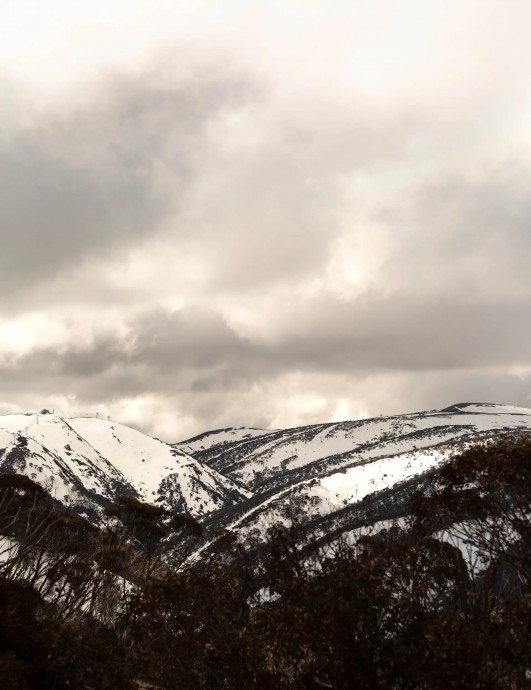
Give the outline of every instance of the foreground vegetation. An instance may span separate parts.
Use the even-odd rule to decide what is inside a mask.
[[[6,690],[44,688],[64,689],[151,688],[186,690],[232,688],[298,688],[371,689],[526,688],[531,682],[531,587],[531,440],[508,438],[468,450],[435,474],[430,492],[411,497],[412,517],[406,530],[344,540],[310,557],[301,548],[296,521],[290,527],[272,526],[266,544],[239,544],[231,534],[224,535],[224,549],[209,563],[177,570],[168,567],[168,555],[183,542],[201,539],[201,528],[190,516],[171,516],[161,509],[122,496],[107,513],[107,526],[102,530],[54,506],[43,489],[23,476],[0,476],[0,532],[3,536],[0,567],[0,682]]]

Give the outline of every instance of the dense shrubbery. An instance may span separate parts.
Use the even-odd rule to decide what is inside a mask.
[[[200,528],[190,516],[173,516],[129,498],[120,498],[108,512],[109,526],[102,531],[49,505],[45,494],[27,480],[13,476],[0,479],[0,532],[5,536],[0,574],[0,680],[7,689],[57,688],[149,688],[189,690],[308,688],[407,690],[529,688],[531,663],[530,521],[531,517],[531,441],[506,439],[494,445],[476,447],[462,454],[439,473],[429,494],[413,496],[411,529],[394,538],[365,535],[352,546],[340,542],[333,551],[302,557],[297,528],[272,527],[267,547],[239,544],[227,534],[225,551],[208,564],[176,571],[167,566],[167,557],[178,540],[200,538]],[[470,567],[450,538],[458,539],[488,559],[481,571]]]

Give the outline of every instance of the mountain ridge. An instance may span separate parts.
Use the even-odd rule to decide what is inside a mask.
[[[245,536],[262,533],[267,525],[288,520],[293,505],[302,505],[308,529],[323,539],[327,531],[347,530],[364,520],[360,506],[374,505],[378,516],[405,514],[409,492],[423,486],[429,476],[453,454],[470,444],[506,433],[531,433],[531,409],[505,405],[467,402],[433,410],[359,420],[324,423],[286,429],[225,428],[203,433],[171,445],[109,419],[84,417],[64,418],[48,413],[0,416],[0,472],[22,473],[52,490],[56,499],[98,525],[102,509],[109,506],[120,493],[159,505],[173,512],[186,512],[203,521],[206,537],[205,553],[221,529]],[[385,494],[388,508],[381,502]]]

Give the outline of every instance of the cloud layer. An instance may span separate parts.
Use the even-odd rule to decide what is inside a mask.
[[[341,3],[309,4],[304,11],[283,3],[282,16],[258,2],[253,23],[235,1],[221,19],[206,2],[203,23],[192,22],[192,12],[176,23],[170,9],[164,31],[139,2],[131,10],[153,38],[129,64],[95,47],[90,62],[78,55],[64,87],[50,77],[40,91],[27,74],[5,71],[6,108],[0,124],[0,412],[51,407],[66,415],[100,411],[172,441],[224,425],[280,426],[437,407],[468,399],[530,405],[531,203],[531,159],[528,145],[530,97],[526,66],[531,60],[521,4],[451,3],[405,3],[400,11],[389,5],[390,19],[359,1],[348,12]],[[85,16],[72,25],[79,33],[89,22]],[[94,19],[107,10],[96,2]]]

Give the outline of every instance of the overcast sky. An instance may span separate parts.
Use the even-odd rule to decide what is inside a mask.
[[[278,427],[437,408],[465,400],[531,405],[531,3],[527,0],[90,0],[0,0],[0,414],[51,407],[64,416],[99,412],[173,442],[209,429],[235,425]]]

